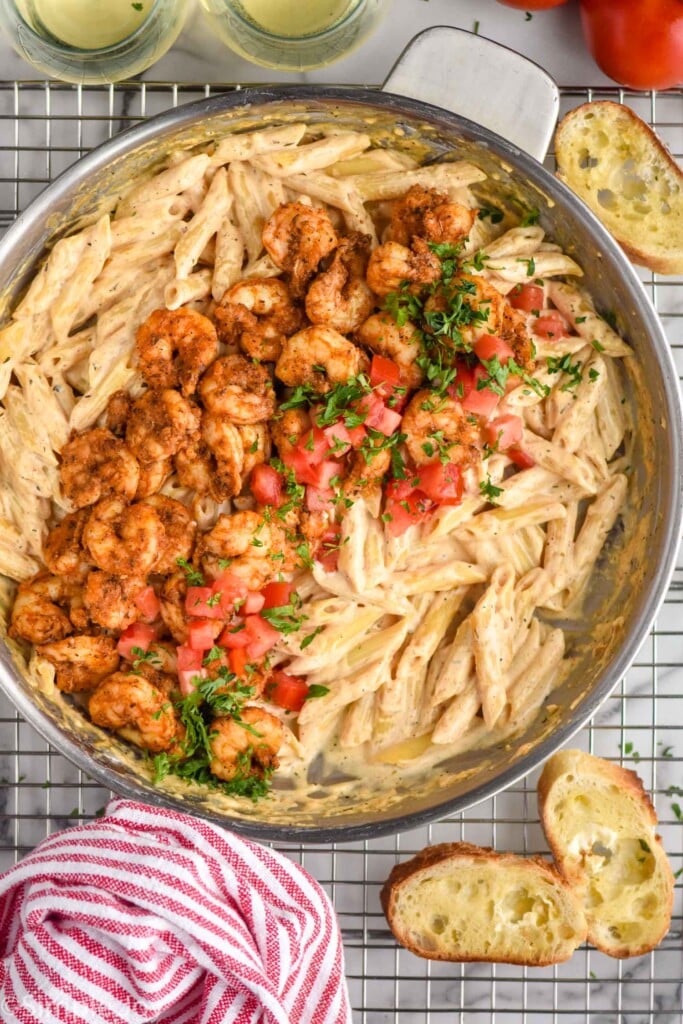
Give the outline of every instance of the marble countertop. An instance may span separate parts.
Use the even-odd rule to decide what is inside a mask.
[[[535,808],[535,773],[496,798],[449,819],[399,836],[335,847],[286,848],[329,889],[337,909],[345,941],[348,974],[355,1019],[361,1024],[388,1024],[400,1008],[399,1024],[440,1020],[516,1024],[558,1021],[580,1024],[673,1024],[682,1020],[683,947],[680,885],[677,890],[672,930],[654,955],[617,963],[587,947],[556,969],[530,970],[507,966],[431,964],[397,948],[386,928],[377,893],[392,864],[432,842],[460,839],[517,851],[547,853]],[[293,82],[380,83],[406,44],[417,32],[432,25],[445,24],[472,30],[478,21],[480,34],[501,42],[538,62],[560,85],[577,89],[563,98],[564,109],[585,99],[585,88],[614,90],[614,84],[599,71],[583,45],[576,3],[525,18],[526,13],[501,6],[493,0],[394,0],[391,12],[375,35],[347,58],[321,70],[297,75],[267,71],[244,61],[214,38],[197,9],[173,49],[142,77],[147,81],[214,83]],[[676,787],[683,787],[683,570],[679,570],[653,633],[643,645],[630,672],[574,744],[622,762],[638,771],[655,798],[663,837],[675,871],[683,867],[683,836]],[[0,695],[0,869],[8,866],[50,831],[94,816],[108,794],[53,751],[27,725],[19,722],[7,700]],[[683,373],[683,279],[660,279],[644,273],[643,282],[663,315],[664,325]],[[683,91],[657,98],[656,115],[659,129],[680,159],[683,152]],[[0,38],[0,65],[5,80],[40,78]],[[37,141],[34,150],[22,155],[21,176],[43,179],[46,166]],[[22,114],[45,114],[44,98],[37,92],[22,96]],[[646,118],[653,114],[652,98],[626,95]],[[0,150],[10,147],[9,138],[0,138]]]

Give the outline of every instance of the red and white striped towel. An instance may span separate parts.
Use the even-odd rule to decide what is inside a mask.
[[[118,799],[109,803],[106,818],[50,836],[0,880],[0,1018],[25,1024],[135,1024],[154,1021],[166,1024],[347,1024],[351,1019],[345,981],[341,942],[334,911],[323,890],[304,870],[281,855],[186,815]]]

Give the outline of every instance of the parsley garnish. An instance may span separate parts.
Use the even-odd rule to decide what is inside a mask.
[[[540,216],[540,211],[536,208],[532,208],[525,213],[521,219],[520,226],[529,226],[537,224]]]
[[[408,283],[404,282],[398,292],[392,292],[386,295],[383,308],[392,316],[398,326],[402,327],[410,320],[415,320],[420,317],[422,309],[422,301],[410,292]]]
[[[322,697],[329,693],[329,688],[319,684],[312,684],[308,687],[308,691],[305,698],[305,701]]]
[[[193,586],[200,586],[204,585],[205,581],[203,574],[198,570],[197,570],[184,558],[180,557],[176,559],[176,564],[185,571],[188,585]]]
[[[503,489],[494,485],[491,480],[492,479],[488,475],[486,481],[481,481],[479,485],[481,494],[489,499],[493,504],[498,496],[503,493]]]
[[[299,613],[303,602],[299,594],[293,591],[287,604],[262,610],[260,614],[278,631],[286,635],[298,631],[306,620],[306,616]]]
[[[498,224],[503,220],[504,214],[500,209],[488,206],[483,206],[479,209],[478,218],[482,220],[489,218],[492,224]]]
[[[566,373],[570,379],[560,387],[560,391],[568,391],[574,389],[582,380],[581,366],[582,364],[578,361],[572,365],[571,358],[571,354],[568,353],[561,357],[547,357],[547,368],[550,373]]]
[[[596,339],[593,339],[591,343],[594,349],[599,352],[603,352],[605,349],[603,345]]]
[[[315,630],[303,639],[300,645],[300,649],[305,649],[312,643],[316,636],[320,634],[324,628],[323,626],[319,626],[314,629]]]
[[[139,12],[143,10],[143,3],[141,2],[131,2],[131,7],[135,10]]]
[[[640,837],[639,842],[640,848],[646,853],[652,853],[651,849],[646,841],[641,838]]]

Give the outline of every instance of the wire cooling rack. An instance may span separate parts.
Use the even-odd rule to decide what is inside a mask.
[[[461,965],[426,962],[395,946],[380,909],[378,891],[394,863],[435,842],[461,840],[524,853],[547,853],[537,816],[534,774],[500,795],[466,812],[399,836],[332,846],[281,846],[282,851],[305,866],[328,890],[336,907],[344,939],[348,981],[357,1024],[421,1024],[425,1022],[570,1022],[574,1024],[673,1024],[682,1020],[683,943],[680,887],[678,883],[671,930],[658,950],[646,957],[616,962],[588,947],[578,950],[568,963],[557,968],[529,969],[503,965]],[[142,82],[108,87],[79,87],[43,82],[0,82],[0,230],[5,229],[50,180],[93,146],[138,121],[172,106],[234,87]],[[652,633],[643,644],[633,667],[575,744],[636,769],[655,798],[664,842],[675,871],[683,868],[683,773],[683,566],[678,561],[674,581]],[[90,819],[100,812],[109,794],[47,745],[0,694],[0,870],[10,866],[50,832]],[[683,91],[652,94],[569,88],[562,90],[562,112],[590,99],[608,98],[627,103],[652,124],[680,161],[683,155]],[[643,274],[643,283],[661,314],[678,366],[683,373],[683,280]]]

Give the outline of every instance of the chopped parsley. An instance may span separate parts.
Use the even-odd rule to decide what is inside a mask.
[[[593,339],[591,343],[593,348],[597,351],[601,352],[605,351],[605,347],[596,339]]]
[[[185,571],[188,585],[193,586],[200,586],[204,585],[205,581],[203,574],[192,566],[185,558],[180,557],[176,559],[176,564]]]
[[[399,291],[386,294],[383,309],[390,314],[400,328],[408,322],[419,319],[422,312],[422,303],[420,299],[411,293],[409,283],[404,282]]]
[[[550,373],[565,373],[570,379],[560,387],[560,391],[566,391],[573,390],[582,382],[581,362],[571,363],[571,354],[567,353],[561,357],[547,357],[547,368]]]
[[[504,218],[504,213],[498,208],[490,206],[483,206],[479,208],[478,217],[481,220],[490,219],[491,223],[495,225],[501,222]]]
[[[302,600],[298,592],[292,591],[288,604],[261,610],[260,614],[265,619],[278,631],[286,635],[298,631],[306,620],[306,616],[301,614]]]
[[[539,222],[540,212],[538,208],[530,208],[522,217],[520,223],[522,227],[535,225]]]
[[[330,692],[328,687],[326,687],[320,684],[311,684],[308,689],[305,700],[309,700],[319,698],[324,696]]]
[[[503,488],[498,487],[493,484],[489,475],[486,480],[480,482],[479,486],[482,496],[486,497],[490,502],[495,503],[495,499],[503,493]]]
[[[314,629],[315,630],[303,639],[300,645],[300,650],[306,649],[313,641],[322,631],[324,627],[323,626],[319,626]]]
[[[639,844],[641,849],[646,853],[652,853],[651,849],[647,842],[643,839],[639,837]]]

